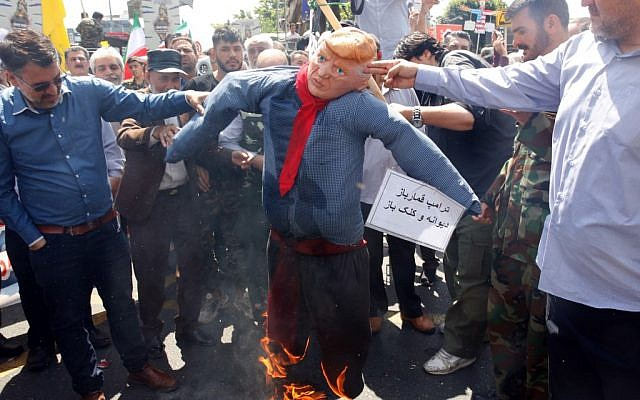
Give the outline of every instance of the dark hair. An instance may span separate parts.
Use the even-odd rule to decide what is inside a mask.
[[[464,39],[470,42],[471,44],[471,39],[469,34],[467,32],[463,31],[452,31],[447,35],[445,37],[445,42],[446,44],[450,43],[453,39],[453,38]]]
[[[242,45],[242,40],[239,33],[235,30],[228,27],[223,27],[215,30],[212,36],[213,47],[216,47],[219,42],[224,41],[229,43],[233,43],[240,42]]]
[[[39,33],[29,29],[22,29],[11,32],[6,35],[4,40],[0,42],[0,59],[7,70],[15,73],[20,71],[27,63],[32,62],[41,67],[47,67],[57,62],[58,58],[57,52],[49,38]]]
[[[97,11],[92,14],[92,18],[95,19],[101,20],[104,16],[103,14]]]
[[[68,48],[64,51],[64,55],[65,59],[66,60],[71,52],[75,52],[82,51],[87,59],[88,62],[89,58],[89,53],[87,49],[81,46],[76,45]]]
[[[196,55],[198,52],[196,45],[190,37],[186,35],[182,34],[175,34],[175,33],[171,35],[167,35],[165,39],[166,48],[172,49],[173,44],[178,41],[186,41],[190,43],[193,50]]]
[[[557,16],[565,30],[568,26],[569,22],[569,15],[568,6],[565,0],[516,0],[508,7],[506,14],[507,18],[511,19],[517,14],[526,8],[529,8],[529,14],[534,21],[540,26],[543,26],[545,18],[552,14]]]
[[[439,62],[447,51],[446,48],[437,43],[436,39],[422,32],[414,32],[402,38],[396,47],[394,53],[394,58],[409,60],[414,57],[420,57],[427,50],[434,55],[437,61]]]

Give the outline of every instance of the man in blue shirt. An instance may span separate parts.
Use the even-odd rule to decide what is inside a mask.
[[[376,44],[371,36],[355,28],[346,28],[333,33],[324,41],[308,66],[300,68],[281,67],[228,74],[208,98],[206,115],[190,121],[176,137],[167,154],[168,160],[174,162],[193,154],[216,137],[233,119],[239,110],[263,114],[264,132],[263,202],[267,217],[272,227],[268,255],[270,277],[265,348],[269,354],[268,366],[286,368],[303,360],[312,322],[322,351],[321,367],[329,387],[337,396],[354,398],[363,390],[362,371],[370,343],[368,257],[364,241],[359,185],[362,180],[365,139],[372,136],[381,140],[408,175],[429,183],[474,212],[478,212],[479,202],[468,185],[437,147],[399,115],[365,91],[369,77],[362,69],[376,56]]]
[[[31,262],[37,280],[44,290],[46,299],[53,309],[53,332],[64,362],[72,377],[73,388],[86,399],[103,399],[102,386],[104,377],[96,365],[96,356],[82,322],[87,298],[94,284],[97,288],[108,314],[113,340],[130,375],[129,382],[167,391],[177,388],[177,380],[148,364],[146,350],[138,325],[136,309],[132,298],[131,265],[127,242],[112,208],[112,201],[101,135],[101,118],[114,122],[130,116],[145,120],[158,119],[185,112],[200,101],[202,94],[174,92],[156,96],[145,96],[124,90],[100,79],[86,78],[69,78],[61,74],[55,49],[49,39],[31,30],[21,30],[10,33],[0,45],[0,58],[7,69],[8,79],[15,87],[3,92],[0,101],[0,218],[29,245]],[[17,177],[20,199],[13,188]]]

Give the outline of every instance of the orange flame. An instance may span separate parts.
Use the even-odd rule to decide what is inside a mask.
[[[316,390],[311,385],[299,384],[285,384],[284,389],[283,400],[326,400],[327,396],[323,393],[314,391]]]
[[[299,363],[306,355],[307,350],[309,346],[309,337],[307,340],[303,354],[299,356],[294,355],[283,346],[277,342],[273,341],[267,337],[263,337],[260,342],[263,349],[267,355],[267,358],[260,356],[259,361],[266,367],[268,376],[272,378],[284,378],[287,376],[286,371],[286,367]],[[271,348],[276,346],[283,351],[272,351]]]
[[[326,381],[332,391],[338,396],[342,398],[350,399],[350,397],[344,393],[344,383],[346,379],[346,374],[348,366],[346,366],[338,376],[335,383],[330,380],[326,372],[323,364],[321,362],[321,368]]]

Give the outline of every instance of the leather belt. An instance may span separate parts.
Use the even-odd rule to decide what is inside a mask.
[[[324,256],[341,254],[353,251],[366,246],[367,242],[363,239],[354,244],[342,245],[333,243],[321,238],[309,239],[299,239],[283,236],[278,232],[272,229],[271,232],[271,238],[279,242],[283,243],[292,248],[295,252],[307,255],[316,256]]]
[[[98,228],[106,223],[111,221],[117,217],[118,213],[112,208],[104,215],[98,218],[83,224],[67,227],[51,225],[37,225],[37,227],[41,233],[50,234],[67,234],[74,236],[83,235]]]

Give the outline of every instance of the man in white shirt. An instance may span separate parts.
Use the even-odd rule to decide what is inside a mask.
[[[388,72],[385,84],[395,87],[414,87],[492,107],[529,111],[558,110],[552,141],[551,177],[549,196],[550,214],[546,220],[536,260],[541,270],[540,289],[548,293],[549,366],[550,390],[552,397],[578,399],[625,398],[637,391],[637,380],[640,375],[640,343],[637,338],[640,327],[640,260],[637,249],[640,215],[637,211],[637,199],[640,195],[640,182],[637,170],[640,165],[640,135],[637,112],[640,107],[638,66],[640,62],[640,0],[582,0],[591,15],[591,31],[574,36],[551,53],[525,63],[480,71],[461,71],[390,62],[370,66],[369,73]]]

